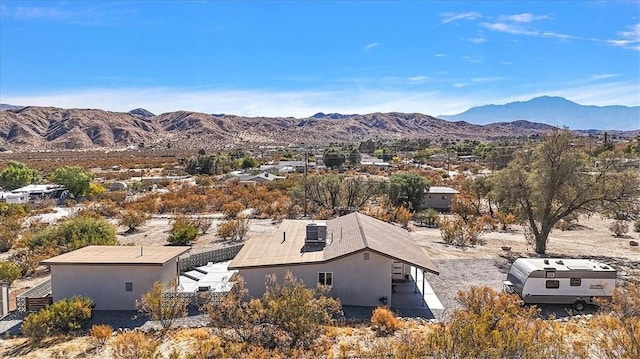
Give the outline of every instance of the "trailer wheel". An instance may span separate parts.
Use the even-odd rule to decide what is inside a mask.
[[[574,309],[577,311],[581,312],[585,309],[586,303],[584,301],[580,300],[574,303]]]

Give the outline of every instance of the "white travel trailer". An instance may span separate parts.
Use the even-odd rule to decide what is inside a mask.
[[[596,297],[611,297],[616,283],[616,270],[605,264],[593,260],[581,259],[519,258],[512,265],[507,276],[507,280],[503,281],[503,291],[519,295],[525,303],[552,304],[572,304],[576,310],[582,311],[586,304],[593,304]]]

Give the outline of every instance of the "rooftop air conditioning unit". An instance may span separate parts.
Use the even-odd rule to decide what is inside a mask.
[[[306,227],[306,233],[305,244],[310,245],[322,245],[326,244],[326,238],[327,230],[326,223],[309,223]]]

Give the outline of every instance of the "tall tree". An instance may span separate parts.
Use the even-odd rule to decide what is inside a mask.
[[[621,170],[611,152],[601,154],[598,167],[594,167],[594,162],[587,159],[577,146],[573,146],[569,130],[555,130],[544,137],[543,142],[532,151],[523,151],[504,169],[496,173],[491,194],[503,210],[507,209],[518,215],[530,232],[530,238],[534,243],[536,252],[542,255],[546,252],[548,237],[555,224],[569,215],[605,210],[617,203],[636,201],[639,195],[637,173],[632,170]]]
[[[414,212],[418,211],[422,208],[424,193],[429,187],[429,183],[424,177],[416,173],[406,172],[404,173],[395,174],[389,179],[388,190],[389,199],[394,206],[403,206]]]
[[[51,176],[52,183],[53,182],[61,185],[67,188],[76,198],[85,196],[89,190],[91,182],[93,179],[93,175],[85,169],[79,166],[64,166],[56,169]]]
[[[323,161],[325,165],[330,168],[337,168],[342,166],[346,160],[345,155],[341,149],[336,147],[326,148],[323,154]]]
[[[37,183],[42,179],[37,170],[29,168],[23,163],[13,160],[8,162],[7,166],[0,173],[0,187],[4,188],[5,190],[10,191],[30,184]]]

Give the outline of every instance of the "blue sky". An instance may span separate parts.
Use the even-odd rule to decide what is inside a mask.
[[[0,0],[0,103],[87,108],[126,111],[140,106],[157,114],[177,110],[248,115],[307,117],[317,113],[419,112],[432,115],[459,113],[473,106],[505,103],[545,95],[563,96],[578,103],[594,105],[640,105],[640,1],[410,1],[406,2],[288,1],[32,1]]]

